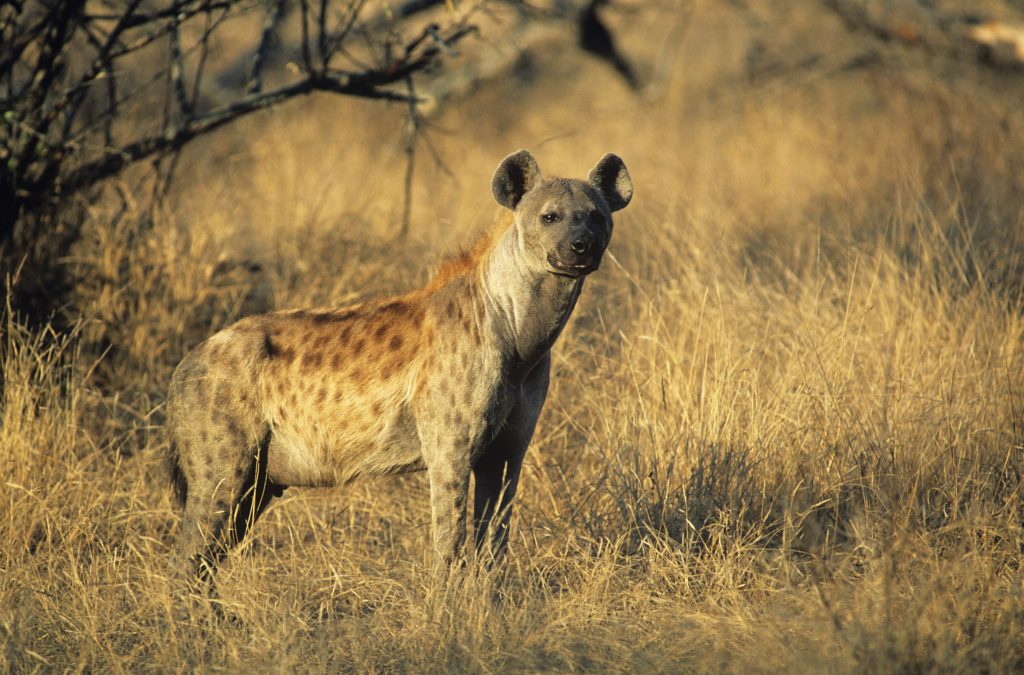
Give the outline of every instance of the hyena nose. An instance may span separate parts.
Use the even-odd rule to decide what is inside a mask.
[[[571,248],[573,252],[579,255],[587,254],[591,247],[591,241],[583,238],[577,238],[571,244]]]

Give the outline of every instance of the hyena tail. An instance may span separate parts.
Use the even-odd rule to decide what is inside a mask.
[[[188,481],[181,467],[180,460],[180,455],[176,444],[172,441],[170,447],[170,451],[167,455],[166,459],[175,498],[179,508],[184,508],[188,494]]]

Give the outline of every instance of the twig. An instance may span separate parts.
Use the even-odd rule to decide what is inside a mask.
[[[256,94],[262,90],[262,69],[275,31],[283,12],[284,0],[275,0],[268,11],[263,24],[260,41],[254,54],[250,75],[245,92],[247,94]]]
[[[170,44],[170,76],[175,98],[178,104],[179,111],[184,119],[190,119],[193,114],[193,108],[187,94],[184,79],[184,64],[180,44],[180,31],[177,25],[170,32],[169,40]]]
[[[318,52],[321,62],[321,71],[326,71],[328,67],[329,56],[327,52],[327,36],[326,19],[328,4],[328,0],[321,0],[317,19],[318,21],[318,33],[317,38]]]
[[[406,78],[407,90],[408,94],[407,131],[408,135],[405,148],[406,160],[406,168],[404,180],[404,196],[402,220],[399,238],[404,240],[407,236],[410,228],[413,182],[416,143],[419,129],[419,115],[417,109],[417,103],[413,79],[411,75]]]
[[[303,62],[306,71],[309,75],[313,72],[311,55],[309,41],[309,33],[308,0],[300,0],[301,16],[302,41],[301,45]]]
[[[166,171],[161,175],[161,170],[162,158],[155,161],[156,174],[150,208],[153,209],[161,205],[166,197],[170,190],[181,155],[180,151],[174,151],[170,155]]]
[[[199,53],[193,85],[192,100],[194,105],[198,105],[200,100],[201,86],[206,64],[207,57],[209,50],[209,39],[216,27],[225,19],[228,14],[227,10],[223,11],[216,21],[212,20],[212,15],[215,10],[210,10],[205,15],[205,23],[203,33],[198,42],[199,49]]]
[[[327,52],[325,62],[330,60],[354,28],[362,10],[366,3],[366,0],[352,0],[349,4],[348,17],[342,21],[342,25],[335,34],[330,36],[326,41],[326,48]]]
[[[143,15],[139,14],[128,17],[124,25],[125,28],[133,28],[155,22],[160,19],[176,17],[184,13],[184,7],[188,2],[174,2],[170,6],[158,11]],[[230,9],[236,0],[223,0],[218,2],[203,2],[198,9],[191,13],[192,16],[202,11],[214,11],[218,9]],[[121,20],[125,18],[125,13],[121,12],[115,14],[89,14],[84,17],[91,21],[102,20]]]

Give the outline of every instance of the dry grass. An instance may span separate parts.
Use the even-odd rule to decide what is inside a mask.
[[[864,46],[817,9],[776,10],[755,25],[724,9],[698,8],[678,49],[658,42],[677,27],[668,8],[623,17],[623,45],[648,63],[662,55],[675,65],[662,95],[639,103],[599,65],[572,55],[523,81],[496,83],[445,113],[434,141],[455,172],[449,178],[424,157],[418,168],[412,238],[395,244],[401,210],[400,110],[327,99],[304,101],[222,133],[184,156],[176,190],[161,210],[113,197],[92,208],[85,240],[75,253],[77,330],[64,336],[28,331],[10,318],[4,328],[0,472],[0,666],[8,670],[533,671],[1004,671],[1024,669],[1024,502],[1024,319],[1022,315],[1024,130],[1019,85],[958,64],[921,62],[911,51],[887,53],[881,65],[847,71],[836,67]],[[592,281],[556,353],[553,389],[525,468],[508,570],[499,578],[471,569],[460,587],[442,593],[427,574],[428,505],[424,476],[365,482],[334,491],[288,491],[222,572],[223,597],[242,624],[219,623],[199,604],[189,620],[175,619],[165,568],[177,519],[160,462],[162,404],[171,370],[184,351],[217,327],[262,308],[341,303],[421,283],[440,252],[465,241],[494,217],[487,184],[498,158],[519,146],[531,147],[549,172],[581,175],[607,149],[621,153],[633,173],[638,195],[618,220],[610,257]],[[828,46],[823,64],[750,83],[743,72],[743,51],[756,37],[784,63]]]

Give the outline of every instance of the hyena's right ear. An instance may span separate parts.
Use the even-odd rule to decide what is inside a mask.
[[[526,150],[520,150],[504,158],[496,170],[492,180],[492,192],[497,202],[507,208],[514,210],[524,194],[534,187],[541,180],[541,173],[538,165],[531,153]]]

